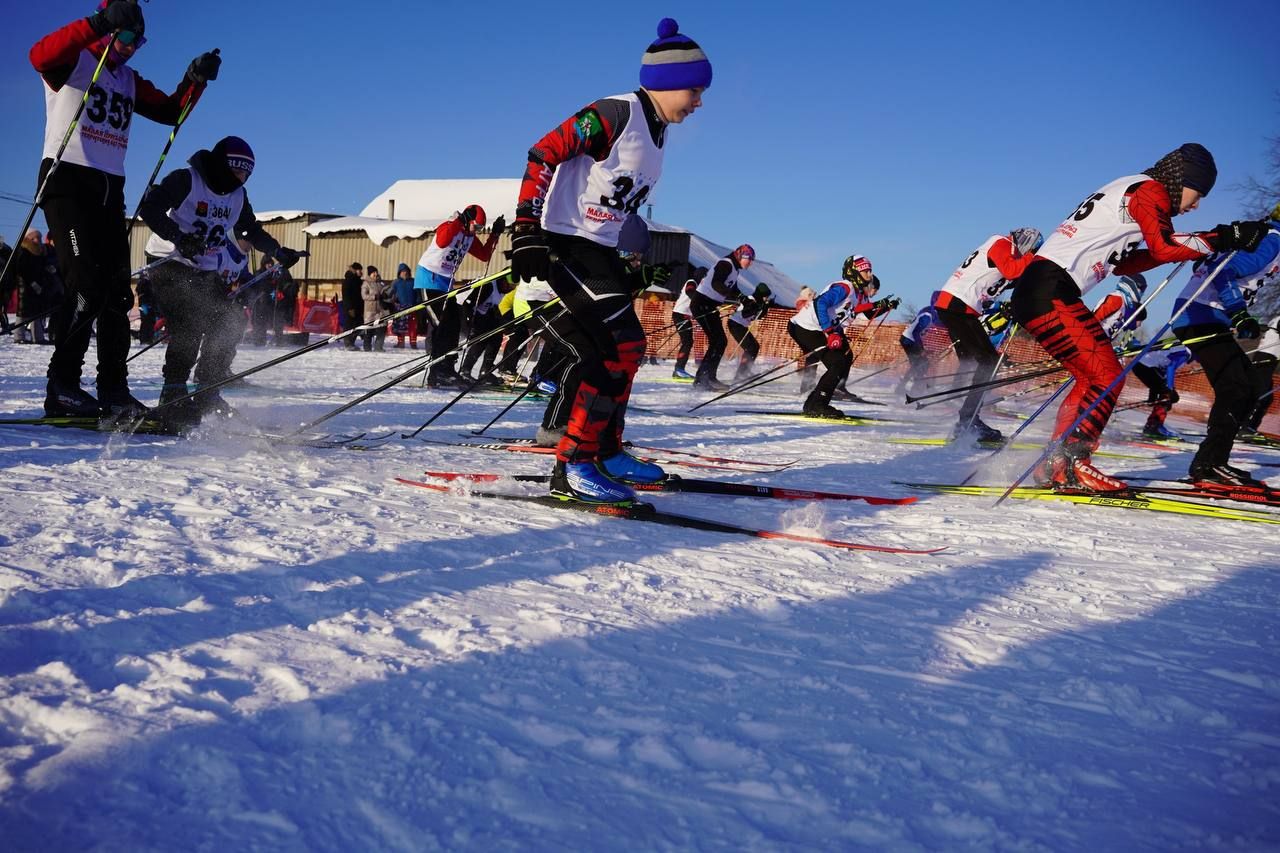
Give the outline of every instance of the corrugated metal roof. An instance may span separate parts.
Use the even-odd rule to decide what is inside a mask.
[[[484,208],[490,223],[500,215],[505,216],[508,222],[513,221],[521,182],[519,178],[432,180],[398,180],[368,203],[359,216],[386,219],[428,221],[433,228],[470,204],[477,204]],[[394,213],[391,212],[390,202],[394,202]]]

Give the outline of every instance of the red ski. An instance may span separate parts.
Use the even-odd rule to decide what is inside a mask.
[[[917,555],[932,554],[945,550],[945,546],[931,549],[913,549],[856,543],[747,527],[672,513],[659,510],[647,503],[597,504],[568,500],[548,494],[527,495],[470,490],[468,496],[535,504],[548,507],[568,509],[616,518],[623,518],[691,529],[765,539],[790,541],[856,551]],[[403,478],[395,478],[399,483],[441,492],[450,492],[453,487],[447,484],[416,481]]]

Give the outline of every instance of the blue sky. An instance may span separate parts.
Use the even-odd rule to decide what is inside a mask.
[[[1180,229],[1207,228],[1243,213],[1232,183],[1266,173],[1267,138],[1280,134],[1280,65],[1273,55],[1280,8],[1273,0],[1094,2],[1046,4],[685,3],[578,6],[520,3],[337,2],[286,0],[200,4],[158,0],[145,4],[148,43],[133,61],[140,73],[169,90],[195,54],[219,46],[224,68],[177,138],[170,166],[231,132],[251,141],[259,163],[248,188],[255,207],[354,213],[395,179],[517,177],[531,142],[591,99],[635,88],[640,58],[662,14],[670,15],[707,51],[716,72],[703,109],[672,132],[662,180],[653,196],[655,219],[690,228],[721,244],[753,243],[762,258],[819,287],[836,276],[846,254],[871,256],[886,291],[921,303],[988,234],[1027,224],[1049,231],[1097,186],[1142,169],[1182,141],[1199,140],[1218,158],[1220,182],[1201,210],[1175,220]],[[0,136],[0,192],[32,194],[44,120],[42,89],[25,55],[36,38],[92,8],[93,2],[49,1],[12,7],[0,38],[0,94],[5,130]],[[134,126],[128,161],[131,210],[167,136],[167,130],[141,119]],[[0,200],[0,230],[11,243],[25,210]]]

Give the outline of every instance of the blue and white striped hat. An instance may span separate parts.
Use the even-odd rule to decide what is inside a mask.
[[[640,73],[640,86],[652,90],[672,90],[709,87],[712,80],[711,64],[698,44],[679,32],[678,22],[671,18],[664,18],[657,24],[658,39],[650,44],[643,55]]]

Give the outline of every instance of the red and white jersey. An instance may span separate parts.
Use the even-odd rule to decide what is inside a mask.
[[[457,234],[442,248],[433,237],[417,263],[432,273],[451,279],[470,249],[475,237],[464,230],[459,230]]]
[[[1008,244],[1001,247],[1006,255],[1012,256],[1013,247],[1008,235],[993,235],[981,244],[952,274],[934,298],[934,305],[938,307],[938,296],[945,294],[962,303],[973,313],[983,313],[991,304],[1001,289],[1003,280],[1007,279],[990,255],[994,247],[1001,243]]]
[[[55,158],[67,130],[83,102],[85,106],[62,157],[65,161],[121,176],[125,174],[124,164],[136,95],[136,80],[134,71],[126,65],[112,69],[109,63],[104,64],[96,82],[90,85],[99,60],[89,50],[81,50],[71,77],[56,91],[45,81],[46,124],[42,157],[46,159]],[[86,88],[90,95],[85,102]]]
[[[167,215],[177,224],[184,234],[193,234],[205,240],[205,250],[191,261],[178,253],[174,245],[153,232],[145,245],[146,254],[153,257],[164,257],[205,271],[223,271],[233,262],[227,258],[227,245],[235,241],[234,227],[240,218],[245,202],[245,190],[241,186],[225,195],[218,194],[208,187],[196,168],[188,168],[191,178],[191,189],[185,199],[176,207],[169,210]],[[243,259],[237,248],[232,254]]]
[[[1111,275],[1118,265],[1137,250],[1145,239],[1141,223],[1130,213],[1130,200],[1146,184],[1158,189],[1159,184],[1143,173],[1119,178],[1104,186],[1084,200],[1074,213],[1051,233],[1036,254],[1057,264],[1073,278],[1083,294]],[[1168,243],[1149,247],[1153,256],[1152,262],[1142,264],[1142,269],[1122,268],[1121,273],[1142,271],[1163,262],[1199,257],[1211,251],[1211,247],[1198,235],[1170,235]],[[1159,188],[1159,197],[1167,199],[1167,194]],[[1177,204],[1176,199],[1164,203]]]
[[[629,114],[627,123],[604,158],[598,162],[585,155],[574,156],[556,168],[543,208],[542,225],[545,230],[555,233],[583,237],[605,246],[616,247],[622,226],[628,216],[637,212],[661,176],[664,152],[653,140],[639,98],[633,93],[609,98],[629,103]]]
[[[691,295],[695,288],[689,285],[695,281],[691,279],[682,287],[673,309],[673,314],[679,314],[691,317],[692,313]]]

